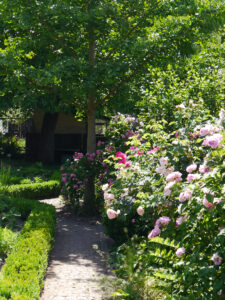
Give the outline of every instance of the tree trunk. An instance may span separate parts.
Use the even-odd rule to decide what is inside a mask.
[[[49,164],[54,163],[55,153],[55,131],[58,118],[58,113],[45,113],[44,115],[41,132],[38,150],[38,160],[46,164]]]
[[[96,107],[95,98],[96,90],[95,85],[91,84],[88,91],[87,116],[88,121],[87,144],[87,153],[95,153],[96,149],[96,138],[95,127],[96,111]],[[83,209],[85,214],[94,215],[96,211],[95,196],[95,173],[89,179],[89,180],[86,184],[85,188],[84,203]],[[88,27],[89,35],[89,75],[92,79],[95,62],[95,41],[94,28],[90,23]],[[94,3],[90,2],[90,9],[93,4]]]
[[[94,175],[89,177],[89,181],[87,182],[85,187],[84,202],[83,210],[86,215],[93,215],[96,213],[95,192],[95,174],[92,174]],[[87,143],[87,153],[95,153],[96,147],[96,142],[95,125],[96,111],[94,107],[93,109],[89,111],[88,116],[88,122]]]

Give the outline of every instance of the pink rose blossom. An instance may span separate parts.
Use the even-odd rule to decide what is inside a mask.
[[[164,226],[168,225],[171,220],[170,218],[166,216],[164,216],[160,217],[160,218],[156,220],[155,226],[160,227],[160,226]]]
[[[78,189],[79,186],[78,185],[74,185],[73,187],[74,189]]]
[[[211,170],[210,169],[207,165],[203,164],[204,165],[200,165],[199,170],[200,173],[203,174],[207,173]]]
[[[161,157],[159,160],[161,166],[166,166],[168,163],[168,157]]]
[[[64,183],[68,180],[67,179],[66,177],[62,177],[61,181]]]
[[[195,180],[201,179],[199,178],[201,177],[200,174],[188,174],[187,179],[188,182]]]
[[[102,151],[100,150],[96,150],[96,154],[99,155],[100,155]]]
[[[104,195],[104,199],[107,200],[113,200],[114,198],[114,194],[106,193]]]
[[[190,165],[186,168],[186,171],[189,173],[191,173],[197,169],[197,165],[196,164],[192,164]]]
[[[116,211],[115,211],[112,209],[107,209],[107,215],[109,219],[113,219],[117,217],[117,215]]]
[[[211,261],[214,262],[215,265],[221,265],[222,261],[222,257],[221,257],[216,253],[215,252],[211,258]]]
[[[148,238],[149,239],[150,239],[159,235],[161,232],[160,228],[157,226],[155,226],[153,230],[149,233]]]
[[[165,188],[164,191],[164,196],[167,197],[171,194],[172,191],[168,188]]]
[[[211,209],[214,205],[212,203],[207,200],[206,195],[204,195],[203,204],[205,207]]]
[[[220,144],[221,140],[222,142],[223,136],[219,134],[213,134],[215,135],[209,136],[203,141],[203,145],[205,146],[209,146],[214,149],[217,148],[221,146]]]
[[[141,216],[145,215],[144,214],[144,208],[141,206],[140,205],[137,209],[137,214]]]
[[[182,202],[183,202],[190,199],[192,194],[192,191],[188,189],[187,190],[181,193],[180,193],[179,197],[179,201]]]
[[[152,149],[147,152],[148,155],[157,151],[158,149],[159,151],[159,146],[155,147],[157,148]]]
[[[205,136],[209,134],[210,132],[211,128],[208,124],[208,126],[202,127],[200,130],[200,134],[201,136]]]
[[[132,219],[131,222],[134,223],[136,222],[135,219]]]
[[[184,255],[185,253],[185,248],[183,247],[179,248],[178,248],[176,252],[177,257],[180,257]]]
[[[126,154],[125,154],[120,151],[118,152],[117,152],[115,157],[120,158],[119,160],[118,158],[118,162],[124,164],[126,163],[126,158],[127,158]]]
[[[125,163],[125,167],[127,168],[130,167],[131,163],[130,161],[129,161]]]
[[[176,171],[177,172],[173,172],[168,175],[167,174],[166,180],[170,182],[173,181],[182,181],[182,175],[181,173]]]
[[[187,216],[182,216],[176,219],[176,226],[180,226],[181,224],[187,220]]]

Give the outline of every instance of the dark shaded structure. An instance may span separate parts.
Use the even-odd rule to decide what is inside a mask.
[[[86,153],[87,127],[86,121],[77,121],[72,115],[68,115],[63,113],[59,113],[56,125],[55,133],[54,138],[54,161],[60,163],[66,158],[73,155],[74,152],[79,152]],[[26,134],[26,159],[34,161],[38,161],[38,152],[41,146],[41,134],[42,126],[44,115],[41,111],[36,111],[33,117],[33,123],[32,130]],[[102,120],[97,120],[96,125],[97,140],[101,139],[102,141],[104,138],[104,128],[107,120],[101,119]]]

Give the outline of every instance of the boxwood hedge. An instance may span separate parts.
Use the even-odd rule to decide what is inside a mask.
[[[52,181],[43,182],[41,183],[21,184],[16,185],[4,186],[0,187],[0,193],[4,193],[11,196],[16,197],[21,197],[29,199],[41,199],[54,197],[58,197],[60,190],[60,185],[59,181],[52,180]]]
[[[0,299],[27,300],[36,299],[40,299],[40,293],[43,286],[43,280],[47,267],[47,263],[50,250],[53,244],[54,238],[56,219],[55,209],[53,206],[35,201],[23,199],[12,199],[10,203],[18,209],[23,217],[28,217],[21,232],[18,237],[11,252],[7,258],[0,274]]]

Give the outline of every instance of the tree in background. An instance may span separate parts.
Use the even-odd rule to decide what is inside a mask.
[[[86,0],[38,1],[2,0],[0,9],[1,19],[1,33],[0,66],[1,106],[16,104],[23,108],[42,109],[45,113],[42,128],[42,141],[40,149],[40,159],[45,162],[53,162],[54,144],[54,133],[59,111],[69,112],[74,111],[77,117],[86,117],[88,122],[87,145],[87,152],[91,153],[95,152],[96,145],[95,136],[95,124],[96,112],[108,108],[132,108],[134,103],[141,98],[142,82],[150,79],[146,75],[151,66],[164,66],[195,53],[197,43],[206,39],[224,23],[224,6],[223,1],[208,1],[178,0],[172,1],[154,0],[150,1],[138,0],[123,1],[119,0]],[[92,179],[87,185],[86,206],[88,211],[94,211],[94,183]]]

